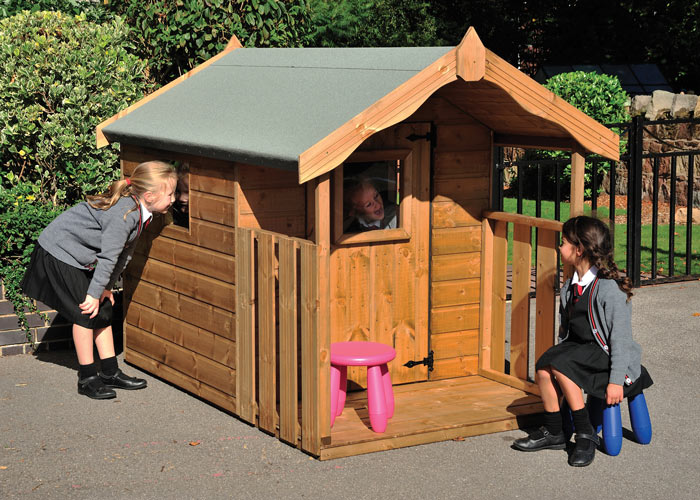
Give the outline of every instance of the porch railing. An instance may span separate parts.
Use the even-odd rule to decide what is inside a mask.
[[[540,394],[530,373],[530,361],[536,359],[555,343],[556,290],[558,271],[557,247],[562,226],[562,222],[503,212],[485,212],[482,224],[483,234],[481,333],[480,342],[479,371],[480,375],[532,393]],[[507,345],[506,318],[506,289],[508,254],[508,224],[513,224],[512,273],[512,282],[510,322],[510,339]],[[536,309],[534,330],[530,323],[530,288],[532,261],[532,230],[536,229]],[[529,352],[534,344],[534,353]]]
[[[313,454],[319,454],[321,438],[331,430],[322,430],[320,416],[327,398],[322,398],[319,392],[322,362],[317,345],[319,322],[318,247],[312,242],[258,229],[236,228],[236,328],[237,352],[236,403],[239,417],[280,438]]]

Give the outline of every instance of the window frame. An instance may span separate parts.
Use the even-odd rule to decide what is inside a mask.
[[[411,223],[413,192],[412,194],[413,164],[412,157],[414,152],[410,149],[384,149],[380,150],[373,150],[359,151],[354,153],[338,167],[334,170],[333,181],[334,185],[333,190],[334,197],[333,204],[333,232],[335,244],[358,244],[406,240],[411,238]],[[396,160],[401,161],[402,168],[400,180],[400,192],[401,198],[397,209],[398,225],[397,229],[386,229],[356,233],[343,233],[344,213],[344,168],[346,164],[376,162]]]

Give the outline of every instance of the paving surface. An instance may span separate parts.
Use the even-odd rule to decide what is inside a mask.
[[[522,453],[510,448],[512,440],[525,434],[519,430],[322,462],[317,461],[175,387],[128,366],[124,370],[148,378],[148,390],[120,393],[116,400],[94,401],[76,393],[76,364],[72,351],[0,357],[0,499],[138,499],[317,498],[321,495],[354,499],[423,498],[474,499],[519,498],[696,499],[700,466],[700,395],[697,371],[700,364],[700,281],[641,288],[633,299],[635,336],[644,349],[644,361],[656,383],[646,393],[652,418],[653,440],[645,447],[625,438],[620,456],[611,457],[599,452],[592,466],[580,469],[569,468],[565,451]],[[623,425],[629,429],[627,410],[623,407]]]

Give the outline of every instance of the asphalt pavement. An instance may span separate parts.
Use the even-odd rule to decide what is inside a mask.
[[[700,427],[696,427],[700,413],[698,370],[700,354],[700,281],[645,287],[636,291],[633,316],[634,335],[643,348],[643,360],[656,384],[645,392],[654,431],[651,445],[640,445],[631,440],[627,431],[620,455],[613,457],[597,452],[594,463],[585,468],[568,467],[566,451],[549,450],[536,453],[522,453],[511,448],[511,442],[525,433],[519,430],[320,462],[169,384],[122,363],[125,372],[149,379],[146,391],[119,391],[116,399],[98,402],[76,394],[77,368],[74,352],[62,351],[0,358],[0,499],[229,499],[316,498],[322,495],[342,499],[444,498],[475,499],[531,498],[698,499],[698,472],[700,468]],[[623,427],[630,429],[627,409],[623,406]]]

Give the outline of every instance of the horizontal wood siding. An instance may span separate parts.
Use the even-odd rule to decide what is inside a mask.
[[[242,227],[257,228],[294,237],[306,238],[306,187],[298,184],[298,175],[296,171],[291,171],[240,164],[237,170],[238,200],[238,225]]]
[[[489,130],[460,109],[456,108],[438,93],[426,102],[418,113],[432,114],[437,133],[433,159],[433,174],[430,306],[430,346],[434,353],[435,367],[430,376],[433,380],[475,374],[478,370],[478,342],[480,322],[481,254],[482,241],[481,214],[488,207],[490,180],[491,144],[492,138]]]
[[[236,411],[236,363],[237,349],[235,323],[235,163],[124,145],[122,152],[122,169],[127,177],[139,163],[153,159],[186,162],[190,165],[190,226],[186,228],[171,225],[167,217],[157,216],[140,240],[132,260],[125,273],[125,355],[127,360],[229,411]]]

